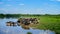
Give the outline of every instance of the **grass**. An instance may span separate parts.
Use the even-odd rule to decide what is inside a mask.
[[[37,24],[31,25],[31,27],[39,29],[42,29],[47,30],[48,29],[56,32],[56,34],[60,34],[60,15],[59,17],[57,16],[38,16],[40,17],[34,16],[39,19],[39,24]],[[34,18],[33,16],[32,18]]]

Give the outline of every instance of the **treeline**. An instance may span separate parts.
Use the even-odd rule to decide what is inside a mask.
[[[16,18],[20,17],[20,14],[0,14],[0,18]]]
[[[60,14],[56,15],[46,14],[42,15],[44,14],[0,14],[0,18],[18,18],[22,16],[25,17],[23,16],[28,16],[32,17],[35,16],[33,17],[38,16],[38,17],[41,16],[51,16],[51,17],[55,16],[56,18],[56,16],[60,17]]]

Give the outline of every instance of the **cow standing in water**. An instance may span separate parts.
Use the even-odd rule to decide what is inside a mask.
[[[30,23],[29,24],[29,19],[24,19],[23,24],[25,25],[29,25]]]
[[[6,25],[9,26],[16,26],[16,23],[11,21],[9,21],[9,23],[8,21]]]
[[[35,18],[31,18],[29,19],[30,23],[37,24],[38,22],[39,21]]]
[[[28,25],[32,23],[35,24],[39,23],[38,22],[37,18],[22,18],[20,19],[16,22],[23,24]]]
[[[11,21],[10,21],[6,23],[7,26],[11,26]]]

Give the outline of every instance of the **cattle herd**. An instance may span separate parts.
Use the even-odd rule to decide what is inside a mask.
[[[22,24],[26,25],[35,24],[39,23],[37,18],[21,18],[16,21],[18,22],[11,22],[13,21],[6,22],[6,25],[9,26],[16,26],[16,25],[20,26]]]

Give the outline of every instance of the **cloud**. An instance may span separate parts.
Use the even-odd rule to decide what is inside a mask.
[[[7,12],[8,10],[1,8],[0,9],[0,13],[9,13]]]
[[[60,0],[49,0],[52,1],[59,1],[60,3]]]
[[[0,4],[3,4],[3,2],[0,2]]]
[[[18,4],[22,6],[25,4],[21,3],[23,4]]]
[[[56,0],[56,1],[60,1],[60,0]]]

